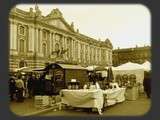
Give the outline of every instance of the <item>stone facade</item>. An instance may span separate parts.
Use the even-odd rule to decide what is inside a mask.
[[[113,50],[113,66],[118,66],[127,62],[132,62],[141,64],[145,62],[147,59],[147,61],[151,61],[151,50],[150,46],[146,46],[142,47],[129,48],[123,49],[117,49]]]
[[[10,12],[9,19],[10,41],[10,56],[9,60],[10,64],[10,69],[17,68],[25,66],[36,67],[44,67],[45,63],[52,62],[56,62],[56,54],[54,54],[54,51],[62,50],[66,50],[64,54],[62,54],[65,63],[74,64],[79,64],[84,66],[93,65],[112,65],[112,45],[109,39],[107,39],[104,41],[100,41],[79,33],[79,29],[75,30],[74,27],[74,23],[68,24],[63,17],[62,13],[57,8],[52,10],[47,16],[42,16],[41,12],[37,6],[35,6],[35,13],[31,7],[29,11],[24,11],[17,8],[13,8]]]

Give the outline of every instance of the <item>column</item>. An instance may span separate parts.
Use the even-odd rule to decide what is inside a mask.
[[[102,63],[101,62],[101,49],[99,47],[99,53],[98,51],[99,55],[99,63],[98,64]]]
[[[63,34],[62,35],[62,46],[64,50],[65,48],[65,38]]]
[[[78,43],[79,42],[75,41],[75,59],[77,62],[78,58]]]
[[[54,45],[51,47],[53,47],[52,50],[55,51],[55,46],[56,40],[55,42],[56,38],[55,40],[56,34],[57,33],[53,33],[52,39],[52,43]]]
[[[70,49],[70,55],[72,57],[70,57],[72,61],[73,54],[72,56],[73,51],[72,53],[73,49],[72,42],[72,37],[70,40],[70,47],[71,51]]]
[[[35,26],[34,30],[35,30],[34,34],[35,32],[34,37],[34,46],[35,52],[38,52],[38,46],[37,48],[38,44],[37,42],[38,36],[38,30]]]
[[[29,41],[28,46],[28,50],[30,51],[34,51],[32,41],[34,41],[33,36],[33,29],[32,31],[33,27],[31,26],[29,26],[29,32],[28,43]]]
[[[95,62],[97,65],[97,47],[95,47]]]
[[[86,62],[85,57],[86,59],[85,54],[85,50],[86,52],[85,47],[86,49],[84,42],[83,44],[83,58],[84,64]]]
[[[88,60],[90,66],[90,45],[88,45]]]
[[[52,51],[52,34],[50,30],[49,32],[49,57],[51,55]]]
[[[72,52],[73,50],[73,52],[72,56],[73,54],[73,60],[75,60],[75,40],[73,39],[72,41],[73,45],[72,43],[73,48]]]
[[[110,65],[112,65],[112,49],[110,52]]]
[[[42,50],[42,40],[43,34],[42,33],[43,29],[41,27],[40,29],[40,41],[39,39],[40,43],[40,47],[39,45],[40,51],[40,55],[42,56],[43,55]]]
[[[73,62],[74,56],[74,46],[73,39],[71,39],[71,47],[72,45],[71,49],[72,47],[71,52],[71,56]]]
[[[63,37],[63,49],[66,50],[67,49],[66,46],[66,38],[64,34]],[[65,52],[64,55],[64,59],[66,59],[66,56],[67,52]]]
[[[18,50],[17,45],[17,23],[15,22],[13,22],[13,32],[12,30],[13,36],[13,40],[12,38],[13,42],[13,49],[14,49]]]
[[[80,42],[78,40],[78,53],[77,51],[78,57],[78,64],[80,61]]]
[[[38,46],[38,53],[40,53],[40,38],[41,40],[40,32],[40,28],[38,28],[38,39],[37,40],[38,44],[37,48]]]
[[[13,43],[13,31],[12,33],[13,29],[13,22],[11,20],[10,23],[9,29],[10,35],[10,41],[9,39],[10,43],[9,41],[10,45],[10,49],[13,49],[14,48]]]
[[[105,54],[106,60],[106,64],[108,64],[108,49],[106,49]]]

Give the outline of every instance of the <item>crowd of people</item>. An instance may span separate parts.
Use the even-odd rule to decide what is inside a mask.
[[[46,75],[48,74],[40,73],[35,73],[23,74],[15,73],[17,74],[10,75],[9,86],[9,91],[10,99],[11,101],[15,100],[18,102],[23,102],[25,98],[31,98],[36,95],[53,95],[55,87],[52,80],[53,79],[49,80],[47,79],[51,78]],[[111,86],[112,81],[114,84],[114,80],[110,81],[109,81],[105,83],[104,82],[106,78],[103,78],[99,75],[94,73],[90,73],[88,77],[89,77],[89,82],[84,85],[83,88],[86,89],[94,89],[92,88],[99,89],[108,89],[113,86]],[[145,91],[148,98],[152,97],[151,96],[151,82],[150,78],[149,73],[145,73],[144,84],[143,82],[144,87],[144,91]],[[103,82],[102,84],[98,84],[101,82]]]
[[[31,73],[29,74],[25,74],[15,73],[17,74],[10,75],[9,84],[9,93],[10,99],[11,101],[16,100],[18,102],[23,102],[25,98],[31,98],[35,95],[33,94],[36,94],[36,85],[33,85],[37,83],[40,78],[40,76],[43,76],[40,74]]]

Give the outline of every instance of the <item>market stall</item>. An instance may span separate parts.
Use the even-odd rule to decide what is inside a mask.
[[[101,111],[103,107],[103,101],[104,103],[103,99],[104,101],[103,97],[103,93],[102,90],[94,89],[96,90],[91,89],[87,89],[73,90],[63,89],[63,91],[62,89],[60,93],[62,100],[61,104],[65,104],[69,106],[81,108],[95,108],[97,109],[99,114],[102,114]]]
[[[59,94],[59,91],[62,89],[66,89],[68,86],[69,81],[73,79],[77,80],[78,82],[79,80],[79,88],[83,88],[84,83],[88,80],[88,76],[87,71],[85,68],[80,66],[81,65],[77,65],[63,64],[52,63],[47,66],[45,66],[47,67],[43,70],[47,72],[46,73],[45,75],[47,75],[51,76],[52,81],[54,85],[55,89],[54,93],[57,94]]]
[[[127,99],[132,100],[136,100],[138,97],[137,90],[139,93],[143,93],[143,86],[144,74],[144,70],[142,66],[140,64],[128,62],[129,63],[123,64],[122,65],[115,68],[114,67],[113,73],[116,79],[118,74],[118,76],[120,75],[122,79],[121,78],[122,82],[124,82],[126,86],[131,82],[129,77],[130,75],[134,75],[135,76],[135,80],[136,84],[135,82],[134,86],[130,87],[126,87],[129,89],[126,90],[126,94],[127,92],[129,96],[130,95],[132,94],[130,93],[136,93],[131,95],[135,95],[137,96],[135,97],[130,97]],[[132,99],[133,98],[135,99]]]

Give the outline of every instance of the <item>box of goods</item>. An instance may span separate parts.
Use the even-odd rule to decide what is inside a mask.
[[[34,103],[35,107],[38,108],[42,108],[48,106],[49,106],[50,101],[49,100],[49,96],[35,96]]]

